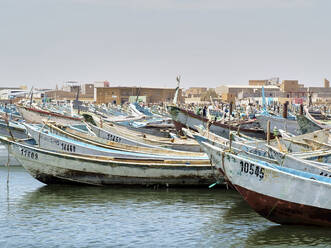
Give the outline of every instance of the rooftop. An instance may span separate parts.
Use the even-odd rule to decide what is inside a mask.
[[[267,85],[263,86],[259,85],[223,85],[229,88],[253,88],[253,89],[265,87],[263,88],[267,89],[279,89],[279,87],[274,85]]]

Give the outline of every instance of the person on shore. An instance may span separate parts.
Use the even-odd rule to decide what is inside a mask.
[[[206,118],[207,112],[207,108],[208,107],[204,106],[203,111],[203,117]]]

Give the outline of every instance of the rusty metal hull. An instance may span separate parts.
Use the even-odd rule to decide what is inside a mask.
[[[310,206],[305,205],[283,200],[258,193],[247,189],[238,185],[233,185],[241,195],[246,202],[259,214],[263,217],[273,222],[281,224],[294,225],[309,225],[324,226],[331,227],[331,210],[327,209]]]
[[[211,158],[218,169],[224,173],[225,179],[229,181],[252,207],[256,211],[264,217],[276,223],[286,224],[318,225],[331,227],[331,200],[329,196],[331,192],[331,178],[318,175],[294,169],[284,167],[253,159],[248,156],[242,156],[236,155],[229,151],[223,150],[209,144],[205,144],[211,149],[215,150]]]
[[[2,142],[9,144],[10,152],[23,166],[33,177],[46,184],[61,183],[73,183],[95,185],[111,185],[115,184],[128,185],[151,185],[180,186],[205,186],[215,182],[215,175],[210,165],[199,165],[173,164],[160,161],[156,162],[155,161],[126,159],[115,159],[93,156],[87,156],[57,153],[27,145],[11,141],[5,138],[0,138]]]

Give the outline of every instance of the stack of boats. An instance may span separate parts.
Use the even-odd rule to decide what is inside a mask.
[[[238,191],[245,201],[260,215],[272,221],[283,224],[297,224],[331,226],[331,179],[331,149],[329,124],[327,120],[317,120],[307,109],[305,115],[282,117],[261,111],[256,120],[243,120],[207,118],[176,106],[168,106],[169,116],[160,111],[156,114],[149,109],[134,104],[121,109],[111,106],[88,106],[75,117],[66,107],[59,111],[52,111],[51,107],[17,106],[18,110],[25,122],[16,122],[7,118],[4,127],[10,134],[0,136],[1,141],[10,153],[33,177],[47,184],[59,183],[99,185],[111,185],[180,186],[204,186],[218,184],[226,184]],[[175,126],[186,134],[184,139],[174,133],[169,117],[171,117]],[[15,125],[24,130],[29,137],[13,135]],[[270,130],[281,129],[273,135],[275,139],[270,139]],[[301,126],[302,117],[306,118]],[[264,128],[269,132],[265,136]],[[259,120],[262,130],[257,124]],[[261,139],[267,135],[267,140]]]
[[[85,122],[81,118],[71,117],[64,114],[34,108],[19,106],[19,110],[25,120],[27,114],[31,119],[32,113],[36,116],[32,122],[37,124],[29,124],[25,121],[23,124],[31,139],[20,139],[1,136],[1,140],[9,149],[9,153],[15,157],[32,176],[46,184],[57,183],[72,183],[98,185],[108,185],[112,184],[133,185],[198,186],[212,184],[215,180],[215,174],[211,166],[207,155],[199,151],[201,147],[194,141],[185,141],[175,137],[167,138],[131,130],[124,125],[120,125],[118,121],[110,120],[110,116],[104,117],[94,112],[89,114],[95,125]],[[177,147],[184,147],[195,152],[173,149]]]

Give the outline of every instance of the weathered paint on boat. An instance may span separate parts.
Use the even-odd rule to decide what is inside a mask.
[[[181,129],[183,127],[187,127],[193,130],[196,130],[195,126],[199,126],[201,125],[205,128],[223,137],[229,137],[229,130],[237,131],[239,126],[239,131],[244,134],[253,137],[260,138],[264,138],[265,135],[262,129],[248,128],[254,121],[243,122],[234,126],[230,124],[224,124],[220,122],[214,122],[207,119],[201,116],[197,115],[192,112],[179,108],[176,106],[168,106],[168,110],[171,115],[175,125],[177,129]]]
[[[200,157],[207,156],[203,153],[190,152],[178,151],[164,148],[156,147],[153,148],[136,146],[131,146],[107,140],[102,139],[98,137],[92,137],[81,132],[76,131],[69,128],[65,131],[49,123],[46,123],[46,126],[48,126],[50,131],[59,135],[76,140],[102,147],[107,148],[120,150],[136,152],[154,154],[152,153],[161,154],[166,154],[170,156],[181,156]]]
[[[216,167],[224,172],[226,177],[241,195],[246,202],[259,214],[269,220],[280,224],[307,225],[314,225],[331,227],[331,198],[326,196],[330,195],[331,189],[331,180],[330,178],[274,165],[244,157],[235,155],[208,144],[206,144],[217,151],[217,157],[215,158]]]
[[[103,157],[66,154],[58,153],[11,141],[4,137],[0,137],[0,140],[4,143],[9,144],[10,152],[17,159],[21,162],[23,166],[33,177],[42,182],[47,184],[70,183],[74,183],[96,185],[112,185],[116,184],[127,185],[156,185],[175,186],[205,186],[215,181],[214,173],[210,165],[196,165],[176,164],[167,164],[166,161],[146,161],[130,159],[114,159]]]
[[[327,177],[331,177],[331,165],[324,163],[313,162],[313,161],[304,159],[302,157],[296,156],[279,151],[276,147],[268,146],[270,152],[274,158],[278,161],[279,165],[290,168],[298,170],[305,171],[310,173],[319,175]],[[311,158],[315,156],[310,154]],[[330,156],[330,151],[329,154],[324,154]],[[319,153],[320,156],[322,154],[320,153]],[[316,156],[319,154],[314,155]]]
[[[299,127],[297,121],[295,120],[288,119],[277,116],[268,115],[260,114],[261,115],[256,115],[256,119],[257,119],[260,125],[263,129],[266,134],[267,132],[267,124],[269,120],[270,122],[270,129],[272,132],[275,128],[279,129],[282,129],[292,134],[298,135],[300,134],[299,129]]]
[[[205,156],[201,157],[175,156],[164,155],[160,154],[149,154],[136,152],[124,151],[106,148],[101,147],[68,138],[49,132],[47,129],[26,124],[25,124],[28,132],[32,138],[34,138],[40,148],[52,150],[52,151],[65,152],[76,154],[84,154],[106,156],[121,158],[129,158],[157,160],[162,159],[174,160],[178,160],[185,161],[186,164],[196,163],[205,164],[209,163],[208,157]]]
[[[61,125],[70,125],[81,124],[83,119],[63,115],[56,113],[54,113],[47,111],[40,110],[23,106],[17,106],[17,108],[20,113],[27,122],[34,123],[43,123],[44,120],[53,121]]]
[[[115,133],[105,129],[91,125],[89,125],[89,128],[99,137],[108,140],[114,141],[118,141],[119,143],[131,145],[136,146],[148,147],[153,148],[156,146],[172,149],[177,150],[195,152],[201,152],[200,146],[195,142],[186,142],[178,141],[178,139],[167,140],[161,141],[163,140],[152,140],[147,138],[141,137],[141,138],[136,136],[135,139],[129,138],[124,135],[115,134]],[[105,127],[109,126],[106,124],[104,124],[104,128]]]
[[[297,115],[297,120],[300,130],[302,134],[310,133],[315,131],[320,130],[323,128],[321,127],[305,116],[303,115]]]

